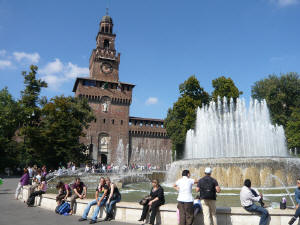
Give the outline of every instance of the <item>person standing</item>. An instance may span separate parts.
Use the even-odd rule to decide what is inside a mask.
[[[15,194],[15,199],[18,200],[18,197],[21,191],[21,190],[23,187],[24,186],[29,184],[29,173],[27,167],[26,169],[25,167],[24,172],[18,184]]]
[[[198,193],[200,190],[200,196],[203,213],[204,219],[204,225],[211,225],[209,224],[217,225],[216,210],[216,193],[219,193],[221,190],[218,184],[217,180],[211,177],[212,169],[208,166],[205,170],[205,176],[201,178],[198,182],[196,190]]]
[[[190,174],[189,170],[183,170],[182,174],[182,178],[176,181],[175,185],[174,183],[174,188],[179,192],[177,200],[178,201],[177,208],[179,209],[180,225],[192,225],[193,223],[193,212],[194,214],[193,207],[193,202],[194,200],[192,194],[192,187],[196,182],[196,180],[190,178]]]
[[[241,190],[240,194],[240,198],[241,204],[244,209],[249,212],[256,212],[260,214],[261,214],[259,225],[267,225],[268,223],[269,215],[268,211],[264,208],[253,203],[255,202],[259,202],[262,198],[262,194],[258,195],[260,196],[255,197],[251,190],[251,181],[250,179],[246,179],[244,182],[244,185]]]
[[[291,225],[295,222],[300,215],[300,206],[299,208],[300,204],[300,178],[298,178],[297,181],[297,188],[295,190],[295,199],[297,204],[296,205],[296,211],[294,215],[291,219],[288,224]]]
[[[152,187],[150,193],[151,199],[148,203],[143,206],[143,209],[141,217],[138,221],[144,221],[146,218],[150,207],[151,209],[150,221],[149,225],[154,225],[155,218],[159,207],[165,203],[164,192],[163,188],[160,186],[158,180],[154,179],[153,181],[152,179]]]
[[[83,199],[85,198],[87,193],[87,189],[84,183],[82,182],[81,181],[79,177],[78,176],[75,180],[75,182],[72,186],[72,187],[74,194],[71,198],[70,203],[71,203],[70,206],[71,209],[70,214],[73,214],[73,210],[74,206],[75,203],[77,198]]]
[[[108,198],[106,204],[106,216],[105,221],[109,221],[113,219],[114,216],[112,211],[114,206],[119,202],[121,201],[121,195],[117,186],[115,185],[117,184],[112,183],[109,177],[106,177],[105,182],[108,187]]]

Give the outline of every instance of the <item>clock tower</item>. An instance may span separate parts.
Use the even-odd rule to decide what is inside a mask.
[[[90,63],[89,67],[90,71],[90,77],[94,79],[111,82],[119,82],[119,73],[120,53],[117,53],[115,47],[115,40],[116,36],[113,32],[113,22],[111,17],[107,13],[102,19],[100,23],[100,28],[96,38],[96,49],[93,50],[90,59]]]

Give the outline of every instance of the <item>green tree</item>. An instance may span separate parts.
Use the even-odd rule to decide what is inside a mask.
[[[232,97],[234,101],[241,95],[244,93],[240,91],[239,90],[235,85],[232,79],[231,78],[227,78],[223,76],[212,81],[212,85],[214,89],[213,94],[212,92],[212,97],[214,101],[217,101],[218,96],[222,97],[220,98],[226,97],[229,101]]]
[[[293,108],[292,111],[291,115],[287,123],[286,130],[287,139],[289,148],[296,148],[300,149],[300,109],[299,107],[297,108]]]
[[[36,158],[36,154],[38,150],[33,147],[39,144],[34,142],[39,140],[36,138],[40,136],[40,130],[41,112],[40,103],[41,99],[40,97],[40,93],[42,89],[47,87],[47,83],[41,79],[37,79],[37,75],[38,67],[31,64],[29,73],[25,72],[27,71],[22,72],[24,79],[25,89],[21,93],[21,98],[20,103],[22,110],[22,123],[23,125],[20,130],[20,134],[24,139],[23,144],[24,142],[24,154],[22,154],[22,162],[24,165],[26,164],[35,162],[38,158]]]
[[[47,164],[48,166],[57,167],[61,163],[65,164],[69,161],[82,162],[86,160],[84,153],[85,149],[84,145],[80,143],[80,138],[85,136],[84,130],[88,128],[89,123],[94,120],[92,110],[85,99],[80,99],[78,98],[61,96],[52,98],[49,102],[45,104],[42,110],[42,119],[40,125],[41,134],[35,138],[38,139],[33,142],[38,145],[34,147],[39,149],[37,156],[43,164]]]
[[[6,167],[11,167],[9,168],[15,167],[19,164],[20,156],[18,151],[19,147],[17,143],[13,138],[16,132],[20,125],[21,120],[20,115],[20,107],[18,103],[13,98],[6,88],[5,88],[0,91],[0,150],[0,172]]]
[[[285,127],[287,126],[287,123],[291,115],[293,108],[300,108],[300,79],[299,74],[291,72],[292,73],[283,74],[279,76],[273,75],[269,75],[268,78],[258,81],[252,86],[252,97],[259,100],[265,99],[269,108],[271,116],[273,123],[276,123]]]
[[[269,108],[270,113],[272,122],[284,126],[288,144],[289,147],[299,147],[299,122],[300,94],[300,79],[299,74],[292,72],[286,74],[282,74],[279,76],[273,74],[262,80],[256,82],[252,87],[252,97],[260,100],[265,99]]]
[[[203,104],[208,104],[210,98],[208,93],[201,87],[199,82],[195,76],[190,76],[184,83],[180,84],[179,88],[180,96],[177,101],[173,104],[173,108],[169,108],[167,116],[165,120],[165,125],[168,135],[172,141],[172,146],[173,152],[176,152],[178,158],[182,158],[184,150],[184,146],[186,134],[187,130],[194,128],[195,124],[196,116],[196,111],[197,107],[202,107]]]

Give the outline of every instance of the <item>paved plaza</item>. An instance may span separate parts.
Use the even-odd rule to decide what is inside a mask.
[[[17,183],[19,179],[13,178],[4,179],[4,183],[0,187],[0,225],[70,225],[85,225],[90,223],[86,221],[82,222],[78,222],[79,216],[63,216],[55,214],[53,211],[46,210],[39,207],[28,208],[25,203],[20,201],[14,200],[14,194]],[[105,222],[100,220],[97,224],[106,225],[131,225],[128,223],[111,221],[109,222]]]

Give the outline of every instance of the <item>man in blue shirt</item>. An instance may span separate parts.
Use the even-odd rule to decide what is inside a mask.
[[[296,207],[296,211],[294,215],[291,219],[288,224],[291,225],[295,222],[300,215],[300,206],[299,208],[300,204],[300,178],[298,178],[297,181],[297,187],[295,191],[295,199],[297,204]]]

